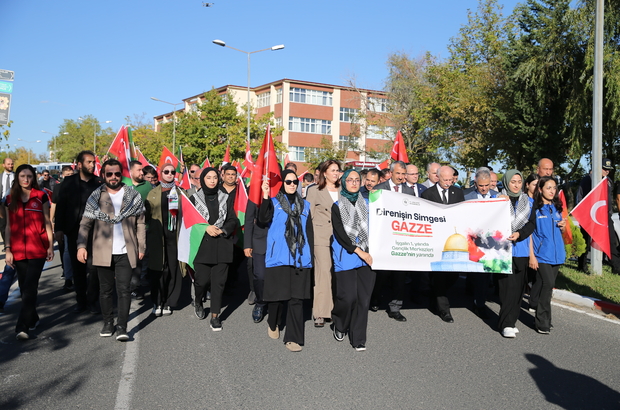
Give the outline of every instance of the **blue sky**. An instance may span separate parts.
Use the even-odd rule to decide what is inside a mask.
[[[171,106],[150,100],[151,96],[174,103],[193,95],[227,84],[247,85],[247,58],[245,54],[212,44],[212,40],[221,39],[231,46],[250,52],[284,43],[285,50],[257,53],[252,56],[252,86],[286,78],[342,85],[352,78],[363,88],[382,89],[387,73],[385,62],[391,52],[406,52],[415,57],[427,51],[447,58],[447,44],[467,20],[467,9],[476,10],[478,0],[333,0],[297,1],[214,0],[214,7],[204,8],[201,0],[60,0],[0,0],[0,68],[15,71],[15,77],[11,108],[12,129],[9,144],[23,145],[39,153],[46,152],[46,143],[52,137],[41,130],[56,134],[64,120],[92,114],[101,122],[112,120],[111,127],[117,130],[124,122],[125,117],[144,114],[149,121],[156,115],[171,111]],[[500,0],[506,14],[510,14],[519,0]],[[22,143],[18,138],[27,141],[41,140],[41,143]]]

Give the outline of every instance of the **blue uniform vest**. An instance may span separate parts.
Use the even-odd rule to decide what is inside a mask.
[[[334,271],[337,272],[355,269],[368,265],[355,253],[350,253],[345,249],[342,246],[338,241],[334,235],[332,238],[332,242],[331,246],[334,265]],[[356,238],[356,243],[359,243],[359,238]],[[368,199],[364,199],[368,205]],[[335,202],[336,206],[338,205],[338,202]]]
[[[310,205],[307,201],[303,200],[304,209],[301,215],[301,225],[305,239],[305,243],[302,249],[297,249],[294,259],[286,243],[285,234],[285,227],[288,216],[276,198],[271,198],[274,208],[274,212],[272,221],[268,227],[267,240],[267,246],[265,258],[266,268],[282,266],[293,266],[299,268],[312,268],[312,262],[310,249],[306,227],[309,215]]]
[[[528,238],[518,241],[513,245],[512,254],[513,257],[529,257],[529,248],[530,238]],[[534,200],[528,196],[530,204],[530,209],[532,209]],[[515,204],[515,208],[518,204],[518,200]]]
[[[562,220],[562,216],[552,204],[547,204],[536,210],[536,228],[532,236],[533,241],[534,253],[539,263],[543,263],[556,265],[565,263],[566,255],[565,248],[560,229],[556,224]]]

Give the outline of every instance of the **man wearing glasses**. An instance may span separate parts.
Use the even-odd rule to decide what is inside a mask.
[[[132,272],[138,265],[138,261],[143,258],[146,246],[145,209],[143,201],[136,190],[126,187],[122,180],[122,165],[118,160],[110,159],[103,164],[102,169],[104,184],[92,192],[87,201],[82,219],[79,226],[77,259],[82,263],[86,263],[88,253],[86,247],[92,230],[93,251],[92,262],[97,268],[101,289],[100,301],[104,324],[99,336],[110,337],[116,332],[118,341],[128,341],[127,325],[131,301],[130,288]],[[114,325],[114,314],[113,291],[115,286],[118,298],[118,319],[116,329]]]
[[[423,184],[418,183],[419,175],[419,171],[417,166],[409,163],[406,167],[406,175],[405,179],[407,186],[411,188],[414,192],[413,195],[419,197],[423,191],[427,189]]]

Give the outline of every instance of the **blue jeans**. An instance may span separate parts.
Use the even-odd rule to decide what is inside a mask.
[[[16,276],[15,273],[15,269],[10,267],[11,266],[6,265],[0,280],[0,306],[4,306],[8,298],[8,295],[10,288],[15,280]]]

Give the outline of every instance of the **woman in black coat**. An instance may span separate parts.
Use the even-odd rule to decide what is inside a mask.
[[[239,221],[234,213],[232,197],[219,188],[219,174],[216,169],[210,167],[203,170],[200,177],[201,188],[189,198],[208,223],[198,251],[194,260],[195,274],[194,286],[195,292],[195,314],[201,320],[205,318],[205,314],[202,301],[207,289],[211,288],[211,302],[210,311],[211,315],[210,326],[213,331],[220,331],[222,327],[219,316],[222,304],[222,297],[230,263],[233,261],[233,242],[231,238],[235,231]]]

